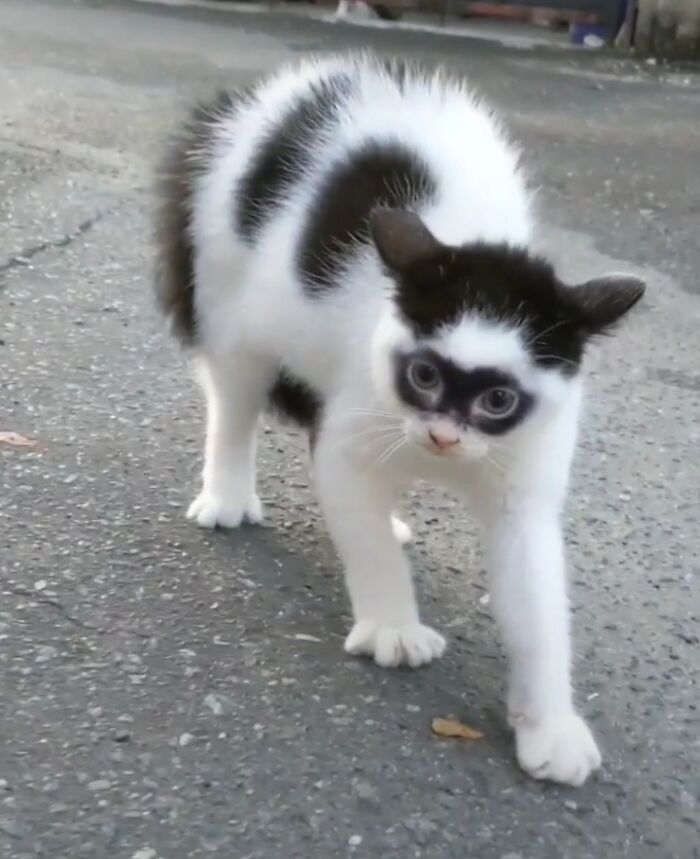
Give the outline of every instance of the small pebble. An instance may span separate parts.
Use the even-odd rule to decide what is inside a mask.
[[[49,645],[38,647],[36,659],[34,660],[38,663],[46,662],[58,656],[58,649]]]
[[[221,702],[215,695],[210,693],[204,699],[204,703],[211,711],[215,715],[221,715],[223,711],[223,706]]]

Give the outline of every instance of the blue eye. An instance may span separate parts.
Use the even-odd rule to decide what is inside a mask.
[[[408,368],[408,377],[413,387],[420,391],[432,391],[439,387],[441,383],[440,373],[434,365],[424,360],[420,360],[416,359],[411,362]]]
[[[475,408],[483,414],[489,417],[500,419],[511,416],[515,411],[520,401],[520,396],[518,392],[510,388],[504,387],[494,387],[481,394],[475,401]]]

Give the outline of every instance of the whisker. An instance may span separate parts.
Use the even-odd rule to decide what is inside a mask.
[[[356,442],[363,439],[367,442],[373,442],[382,441],[395,435],[398,431],[399,427],[385,427],[370,427],[356,433],[344,436],[337,440],[335,444],[332,446],[331,451],[335,451],[342,446]]]
[[[389,424],[365,426],[366,427],[361,428],[356,432],[350,434],[350,437],[355,437],[371,433],[384,432],[391,430],[397,430],[400,428],[400,424]]]
[[[493,454],[504,461],[512,461],[513,454],[513,450],[512,446],[508,445],[499,446],[499,445],[490,444],[488,452]]]
[[[389,447],[378,459],[378,462],[383,464],[395,453],[396,453],[405,442],[406,440],[405,436],[401,436],[398,440],[391,445]]]
[[[382,451],[377,455],[376,459],[379,463],[382,457],[386,451],[391,449],[398,439],[399,438],[395,437],[389,440],[388,444],[386,444]]]
[[[495,467],[495,468],[501,475],[505,475],[507,472],[507,466],[489,454],[487,454],[486,459],[489,464]]]
[[[577,367],[579,366],[578,362],[566,358],[562,356],[546,354],[547,355],[539,355],[538,353],[537,358],[541,360],[552,359],[550,360],[555,360],[558,362],[569,364],[572,366]]]
[[[567,317],[562,320],[560,320],[544,330],[540,332],[538,332],[536,336],[527,341],[527,345],[533,345],[541,341],[541,339],[551,332],[564,325],[571,323],[575,319],[572,317]]]
[[[396,419],[396,415],[390,414],[392,413],[365,408],[350,409],[346,414],[353,415],[358,415],[382,417]]]

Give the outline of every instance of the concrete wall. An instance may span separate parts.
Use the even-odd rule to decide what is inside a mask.
[[[661,57],[678,58],[700,58],[700,0],[638,0],[638,15],[634,41],[635,48],[643,53]]]

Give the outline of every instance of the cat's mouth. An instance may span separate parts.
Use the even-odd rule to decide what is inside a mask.
[[[464,446],[460,437],[457,433],[446,433],[437,431],[433,429],[421,433],[416,440],[420,447],[432,456],[444,458],[460,456],[464,454]]]
[[[454,455],[460,452],[461,444],[461,440],[457,433],[453,433],[430,429],[427,433],[425,443],[429,450],[438,455]]]
[[[457,428],[443,427],[433,427],[423,428],[416,440],[423,449],[432,456],[443,458],[457,458],[469,460],[477,460],[488,454],[488,447],[478,434],[460,432]]]

